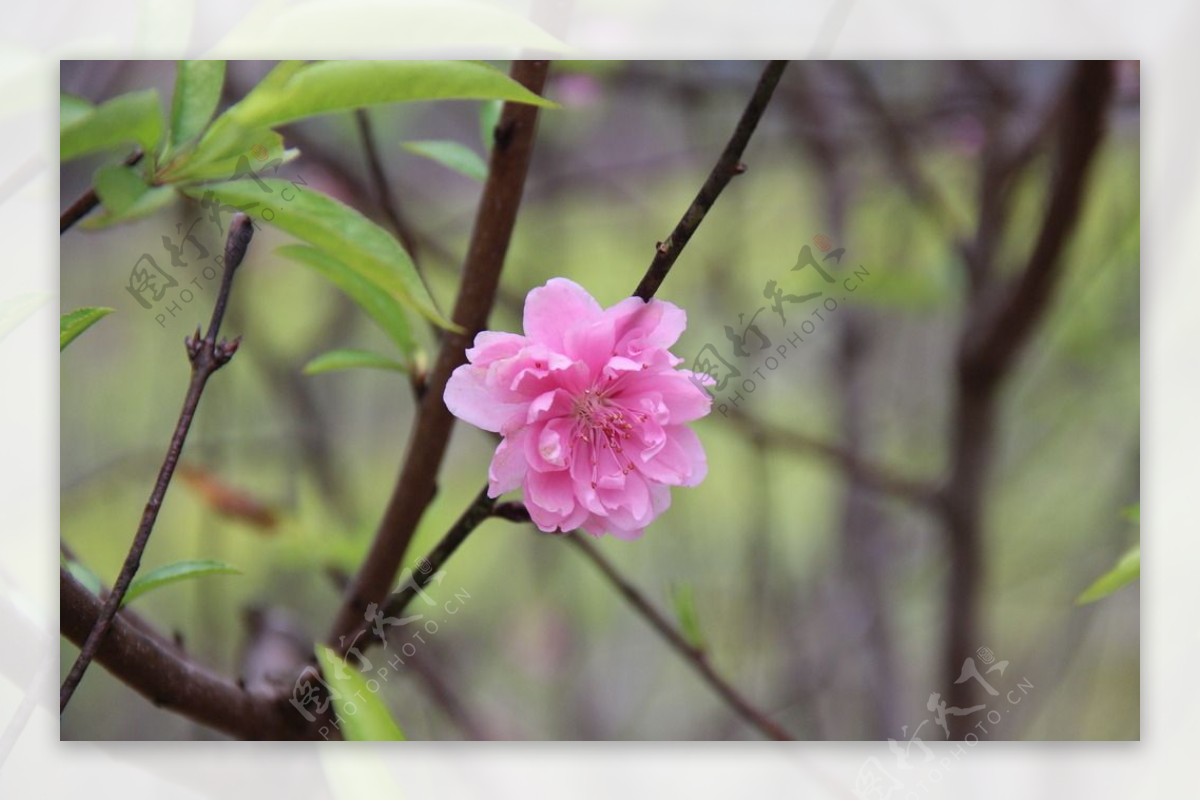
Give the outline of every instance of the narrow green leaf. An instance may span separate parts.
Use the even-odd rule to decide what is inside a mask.
[[[705,641],[700,628],[698,616],[695,608],[694,595],[691,586],[686,584],[672,586],[671,597],[682,633],[687,641],[696,649],[701,650],[705,649]]]
[[[215,121],[201,141],[201,149],[215,155],[226,155],[236,130],[276,126],[303,118],[389,103],[451,99],[508,100],[542,106],[556,105],[531,92],[495,68],[478,62],[456,61],[329,61],[289,68],[292,73],[262,83]]]
[[[321,355],[313,359],[303,368],[303,372],[308,375],[315,375],[327,372],[357,368],[369,368],[391,370],[403,373],[409,371],[405,365],[397,361],[365,350],[349,349],[339,349]]]
[[[47,301],[50,296],[43,293],[31,293],[10,298],[0,303],[0,340],[2,340],[14,329]]]
[[[93,111],[94,106],[89,100],[65,93],[60,93],[60,131],[69,127]]]
[[[279,255],[293,260],[314,270],[330,281],[362,308],[398,346],[409,362],[413,361],[417,345],[412,335],[406,313],[400,303],[391,295],[328,253],[309,246],[296,244],[283,246],[276,251]]]
[[[226,574],[241,574],[240,570],[224,563],[215,560],[204,559],[182,561],[162,566],[134,578],[129,587],[123,600],[123,605],[127,605],[138,597],[158,588],[175,583],[211,575]]]
[[[199,136],[210,121],[218,105],[224,82],[226,62],[222,61],[185,60],[178,63],[171,115],[170,144],[174,149]]]
[[[322,674],[333,692],[333,703],[340,722],[342,735],[349,741],[402,741],[406,739],[404,733],[376,692],[372,692],[360,671],[355,667],[346,663],[331,649],[323,645],[318,645],[316,651]]]
[[[162,134],[163,121],[156,90],[146,90],[121,95],[99,106],[60,131],[60,160],[65,161],[87,154],[131,143],[137,144],[147,155],[153,152]]]
[[[100,213],[91,215],[80,224],[87,230],[98,230],[117,224],[144,218],[158,211],[173,202],[178,196],[172,186],[158,186],[150,188],[125,209],[118,213],[104,208]]]
[[[490,153],[493,147],[495,139],[495,129],[499,122],[503,106],[502,101],[485,101],[481,107],[479,116],[480,124],[480,134],[482,143],[486,152]]]
[[[260,183],[252,179],[185,188],[186,193],[202,198],[210,192],[220,201],[240,208],[270,206],[274,213],[271,224],[329,254],[400,302],[413,308],[438,325],[452,329],[457,328],[439,312],[408,254],[392,235],[353,209],[315,190],[301,190],[288,181],[267,178]]]
[[[60,352],[75,339],[100,319],[114,311],[114,309],[105,307],[83,307],[60,317]]]
[[[469,148],[457,142],[445,140],[428,140],[402,143],[402,148],[408,151],[435,161],[444,166],[468,177],[481,182],[486,179],[488,168],[486,163],[481,156]]]
[[[235,180],[242,177],[251,177],[250,173],[264,177],[275,176],[279,167],[291,161],[300,154],[297,149],[286,149],[281,135],[265,128],[239,133],[235,147],[231,154],[207,161],[194,150],[185,149],[163,167],[158,176],[159,181],[165,183],[188,183],[217,180]]]
[[[1113,569],[1099,578],[1078,596],[1076,600],[1076,605],[1085,605],[1099,600],[1128,585],[1140,577],[1140,545],[1132,548],[1121,557]]]

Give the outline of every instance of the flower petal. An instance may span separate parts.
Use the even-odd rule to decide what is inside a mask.
[[[541,287],[531,290],[526,299],[523,316],[523,329],[528,339],[540,342],[550,348],[561,352],[565,333],[575,324],[587,323],[599,317],[604,312],[594,298],[576,283],[564,278],[554,278]]]

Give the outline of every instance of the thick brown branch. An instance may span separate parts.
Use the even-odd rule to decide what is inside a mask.
[[[246,739],[317,739],[317,733],[285,698],[252,693],[183,655],[173,643],[132,624],[120,613],[112,621],[106,636],[96,652],[96,660],[117,678],[156,705],[235,737]],[[103,603],[90,593],[65,570],[60,570],[60,626],[63,635],[78,646],[87,639],[103,609]]]
[[[413,424],[403,467],[367,557],[347,591],[327,641],[333,646],[344,636],[362,628],[367,604],[383,602],[423,513],[433,495],[437,475],[447,447],[454,420],[443,400],[444,387],[452,371],[465,362],[465,351],[477,333],[486,326],[517,215],[530,162],[538,113],[538,107],[519,103],[506,103],[497,127],[496,139],[452,319],[463,330],[446,334]],[[512,77],[536,94],[541,94],[549,67],[546,61],[514,62]]]
[[[199,330],[185,341],[192,368],[190,382],[176,426],[134,538],[118,576],[91,631],[84,642],[77,658],[60,688],[60,712],[65,709],[91,661],[95,657],[137,571],[177,465],[192,422],[208,379],[234,356],[240,340],[216,342],[227,305],[235,272],[245,255],[254,230],[249,218],[239,212],[231,222],[225,253],[224,273],[207,334],[201,339]]]
[[[1019,353],[1045,315],[1064,269],[1062,253],[1078,222],[1088,175],[1103,133],[1105,115],[1112,89],[1111,65],[1105,62],[1082,62],[1073,69],[1057,134],[1057,153],[1046,213],[1027,265],[996,302],[987,294],[972,295],[964,313],[963,333],[959,344],[956,391],[950,433],[950,473],[943,495],[944,526],[949,563],[945,602],[945,629],[941,667],[946,705],[967,709],[975,705],[978,694],[975,681],[956,682],[965,660],[979,647],[979,591],[983,581],[982,528],[983,502],[995,431],[998,394]],[[968,733],[966,715],[948,718],[950,738],[961,739]]]

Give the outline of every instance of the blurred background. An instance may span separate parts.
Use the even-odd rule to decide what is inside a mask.
[[[1067,63],[792,63],[744,157],[748,168],[722,195],[658,294],[688,310],[689,328],[674,351],[692,364],[737,371],[698,428],[711,468],[701,488],[673,492],[673,504],[638,543],[604,539],[594,544],[670,620],[683,619],[717,671],[797,737],[812,739],[944,739],[930,695],[947,693],[944,642],[956,613],[946,591],[957,570],[947,523],[923,488],[955,486],[956,406],[960,339],[980,309],[973,303],[985,243],[994,285],[1020,274],[1038,237],[1054,178],[1057,115],[1074,66]],[[995,434],[973,452],[986,464],[972,589],[979,601],[969,629],[979,671],[1006,701],[977,713],[991,739],[1136,739],[1139,735],[1138,587],[1080,607],[1075,598],[1137,541],[1139,486],[1139,78],[1136,64],[1117,64],[1115,94],[1076,225],[1062,254],[1060,281],[1028,342],[995,390]],[[312,357],[345,346],[388,353],[389,340],[324,279],[272,253],[290,238],[265,226],[237,280],[225,332],[245,336],[238,358],[210,384],[143,568],[187,558],[216,558],[243,571],[164,588],[134,606],[163,631],[176,632],[193,656],[227,674],[241,674],[265,637],[319,638],[330,624],[344,579],[360,564],[397,474],[414,409],[405,377],[381,370],[302,374]],[[381,693],[411,739],[757,739],[574,547],[524,526],[490,520],[453,557],[428,613],[439,624]],[[557,63],[545,94],[563,107],[545,112],[492,327],[519,331],[523,294],[555,275],[575,279],[607,306],[628,295],[713,165],[759,76],[761,63]],[[223,239],[199,204],[183,200],[147,220],[103,231],[72,230],[61,241],[61,307],[110,306],[117,310],[64,353],[61,368],[61,519],[63,543],[108,583],[119,569],[178,413],[189,370],[180,341],[210,314],[217,284],[201,281],[175,315],[142,308],[126,289],[129,272],[145,252],[169,264],[165,245],[189,230],[213,253]],[[442,308],[451,306],[481,184],[400,147],[411,140],[453,139],[483,154],[480,103],[455,102],[376,108],[284,127],[285,142],[302,154],[280,172],[400,230]],[[95,667],[62,719],[63,739],[205,739],[219,736],[155,707]],[[413,552],[427,552],[479,490],[494,443],[486,434],[460,424]],[[170,97],[173,62],[63,62],[61,90],[96,101],[149,86]],[[225,101],[240,99],[272,65],[231,62]],[[81,194],[102,158],[63,166],[62,207]],[[372,182],[363,119],[391,191],[385,202]],[[774,289],[794,298],[822,291],[821,299],[774,304]],[[800,337],[774,369],[765,358]],[[993,170],[1019,163],[999,189]],[[63,641],[63,673],[77,652]]]

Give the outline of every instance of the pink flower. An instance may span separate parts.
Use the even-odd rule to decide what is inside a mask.
[[[604,310],[581,286],[558,277],[528,293],[524,309],[524,335],[487,331],[480,333],[467,353],[469,363],[454,370],[443,396],[449,410],[463,421],[503,436],[489,468],[489,495],[493,498],[520,487],[532,519],[543,532],[581,529],[597,536],[606,532],[627,540],[641,536],[645,527],[670,505],[670,486],[695,486],[707,475],[707,459],[697,436],[686,424],[709,413],[712,400],[702,387],[712,379],[675,367],[683,361],[668,351],[686,327],[685,311],[666,301],[628,298]]]

